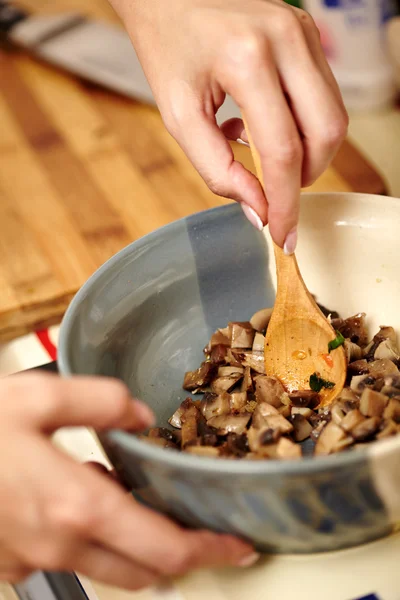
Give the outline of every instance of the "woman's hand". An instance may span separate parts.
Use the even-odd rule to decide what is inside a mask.
[[[51,433],[61,426],[90,426],[100,430],[112,428],[140,430],[151,424],[152,415],[146,406],[132,399],[127,388],[115,379],[79,377],[63,380],[55,376],[24,374],[0,380],[0,579],[14,583],[38,569],[76,571],[109,584],[132,589],[148,586],[162,576],[179,574],[198,567],[247,564],[252,560],[252,547],[228,535],[219,535],[204,531],[188,531],[137,503],[111,478],[90,466],[78,464],[55,447],[50,440]]]
[[[318,30],[309,14],[277,0],[109,0],[121,16],[134,44],[169,132],[174,136],[212,191],[240,202],[247,217],[258,229],[269,221],[272,237],[282,247],[285,242],[288,253],[294,250],[299,209],[300,187],[309,185],[326,169],[346,134],[348,120],[338,87],[324,56],[320,43]],[[216,124],[215,113],[224,101],[226,92],[233,97],[247,118],[250,133],[261,156],[267,201],[257,179],[235,160],[226,138],[247,140],[242,121],[236,119],[225,123],[220,129]]]

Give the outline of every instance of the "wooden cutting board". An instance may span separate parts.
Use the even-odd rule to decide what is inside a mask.
[[[1,341],[59,322],[73,295],[97,267],[127,244],[160,226],[186,215],[228,202],[210,193],[178,146],[166,131],[156,110],[101,90],[58,72],[23,55],[0,53],[0,337]],[[313,191],[350,191],[385,193],[385,184],[381,177],[349,142],[345,142],[332,166],[312,187]],[[58,0],[57,10],[74,9],[107,19],[116,19],[105,0]],[[23,4],[31,10],[52,10],[54,3],[43,0],[26,0]],[[250,154],[247,148],[234,144],[236,157],[252,169]]]

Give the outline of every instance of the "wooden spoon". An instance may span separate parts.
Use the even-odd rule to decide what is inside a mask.
[[[273,312],[268,326],[265,343],[265,365],[267,374],[278,378],[288,392],[310,389],[310,376],[314,374],[326,382],[331,382],[332,387],[322,387],[320,391],[321,401],[320,406],[328,405],[342,391],[346,376],[346,359],[343,345],[329,352],[328,344],[336,338],[337,334],[319,308],[307,288],[302,278],[295,255],[287,256],[274,242],[274,250],[277,273],[277,292]],[[264,188],[260,157],[255,147],[245,121],[245,125],[258,178]]]

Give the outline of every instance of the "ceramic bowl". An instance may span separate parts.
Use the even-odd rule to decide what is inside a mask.
[[[59,367],[62,374],[99,374],[115,376],[125,381],[134,394],[150,404],[162,426],[187,394],[181,388],[184,372],[197,367],[202,358],[202,349],[214,330],[232,320],[246,321],[257,309],[274,304],[275,275],[270,244],[247,223],[239,207],[233,204],[197,214],[171,224],[131,244],[103,265],[77,293],[62,322],[59,345]],[[366,451],[344,452],[338,455],[294,461],[231,461],[200,457],[154,447],[123,431],[111,431],[101,437],[106,453],[137,499],[189,526],[233,533],[252,541],[260,551],[295,553],[327,551],[364,543],[388,534],[400,519],[400,436],[372,444]],[[303,194],[297,257],[306,283],[318,301],[345,316],[366,311],[372,332],[385,323],[400,330],[400,234],[400,200],[379,196],[339,193],[335,194]]]

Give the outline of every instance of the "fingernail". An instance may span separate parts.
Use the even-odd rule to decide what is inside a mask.
[[[294,228],[293,230],[289,232],[284,243],[283,250],[285,255],[289,255],[293,254],[296,248],[297,242],[297,228]]]
[[[238,143],[242,145],[246,145],[244,146],[250,147],[250,144],[249,143],[245,141],[240,138],[239,138],[235,141]]]
[[[249,567],[255,564],[260,558],[260,554],[256,553],[252,553],[252,554],[246,556],[240,560],[237,564],[238,567],[244,568]]]
[[[263,223],[261,219],[257,213],[248,205],[244,203],[241,203],[241,206],[244,213],[246,217],[249,221],[257,230],[262,231],[264,227]]]
[[[153,413],[149,407],[145,404],[139,402],[135,402],[135,415],[137,420],[145,427],[149,427],[155,424],[155,418]]]

